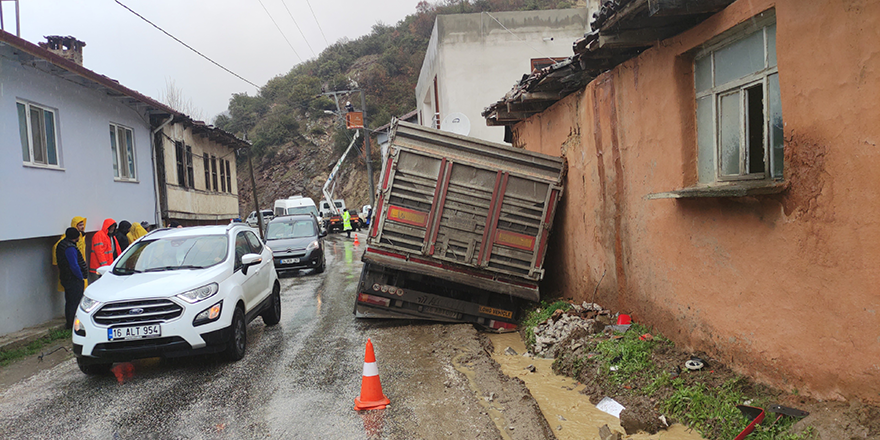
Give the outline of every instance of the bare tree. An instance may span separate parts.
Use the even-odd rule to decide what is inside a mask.
[[[192,100],[184,96],[182,89],[177,87],[174,80],[170,78],[166,78],[165,85],[165,90],[160,92],[160,101],[172,108],[187,115],[194,120],[203,120],[204,112],[193,104]]]

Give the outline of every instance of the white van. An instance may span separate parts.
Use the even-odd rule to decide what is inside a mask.
[[[301,195],[297,195],[284,199],[279,199],[274,202],[274,211],[275,217],[297,214],[311,214],[318,218],[318,210],[314,201],[310,198],[304,197]]]

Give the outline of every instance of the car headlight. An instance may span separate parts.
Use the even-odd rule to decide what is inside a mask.
[[[309,250],[317,249],[319,246],[319,241],[316,240],[312,242],[306,247],[306,251],[311,251]]]
[[[87,313],[89,313],[97,307],[101,303],[90,298],[86,296],[83,296],[80,303],[80,309]]]
[[[179,294],[176,296],[187,302],[194,303],[201,301],[210,297],[217,293],[219,288],[218,283],[213,283]]]

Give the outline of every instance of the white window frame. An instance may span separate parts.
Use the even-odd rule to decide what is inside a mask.
[[[111,133],[111,153],[114,166],[114,180],[119,181],[137,182],[137,163],[135,139],[133,128],[111,122],[109,125]],[[127,143],[121,149],[119,143],[119,134],[123,133],[123,139],[128,139],[124,135],[130,132],[131,146],[131,151],[127,151],[128,147]]]
[[[725,33],[708,43],[695,54],[693,66],[695,70],[695,88],[696,86],[696,62],[709,56],[711,87],[695,93],[695,104],[702,98],[711,97],[711,129],[714,157],[714,182],[765,180],[769,181],[773,180],[774,159],[772,158],[770,104],[768,78],[778,74],[778,65],[770,66],[769,53],[770,53],[768,29],[776,24],[775,12],[771,10],[763,13],[748,23]],[[759,31],[763,36],[764,68],[726,83],[715,85],[715,53],[737,42],[752,36]],[[724,174],[722,161],[721,124],[721,98],[735,93],[740,93],[740,147],[739,174]],[[763,129],[763,153],[764,172],[749,173],[748,99],[746,90],[755,86],[760,86],[762,91]],[[699,130],[704,129],[697,120],[696,126],[699,140]]]
[[[57,169],[61,169],[61,153],[60,140],[58,134],[58,123],[57,110],[45,106],[22,100],[16,100],[16,112],[19,118],[19,130],[21,130],[21,120],[18,111],[19,106],[23,106],[25,110],[26,139],[21,139],[22,143],[22,154],[26,146],[28,152],[28,158],[22,157],[23,165]],[[34,123],[31,113],[34,109],[39,111],[42,126],[39,135],[42,145],[40,149],[43,159],[41,162],[36,159],[34,140]],[[51,133],[53,137],[54,147],[55,163],[50,163],[49,158],[48,139],[49,131],[45,125],[45,113],[50,113],[52,116],[52,122]],[[23,145],[26,141],[27,146]]]

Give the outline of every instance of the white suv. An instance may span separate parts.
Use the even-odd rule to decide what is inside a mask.
[[[112,363],[150,357],[172,357],[204,353],[221,352],[230,360],[238,360],[245,356],[247,323],[259,315],[268,326],[276,325],[281,319],[280,285],[273,264],[272,252],[255,234],[252,230],[239,222],[224,226],[205,226],[154,231],[131,244],[112,264],[98,269],[102,278],[88,286],[76,314],[72,338],[79,367],[85,374],[99,374],[107,371]]]

